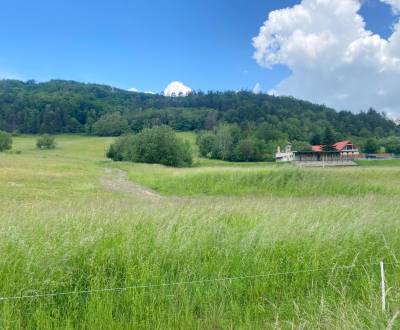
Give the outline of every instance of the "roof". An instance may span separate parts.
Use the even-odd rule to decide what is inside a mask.
[[[347,140],[342,141],[338,142],[334,145],[337,151],[342,151],[348,144],[352,144],[351,141]],[[314,145],[316,146],[312,146],[312,151],[317,152],[322,152],[322,149],[323,145]]]

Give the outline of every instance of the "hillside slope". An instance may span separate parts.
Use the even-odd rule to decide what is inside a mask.
[[[400,128],[383,115],[373,110],[356,114],[346,111],[339,112],[321,105],[317,105],[289,97],[277,97],[263,94],[257,95],[247,91],[237,92],[197,92],[183,98],[173,98],[156,95],[130,92],[102,85],[80,83],[71,81],[55,80],[43,83],[31,81],[1,80],[0,85],[0,130],[25,133],[91,133],[94,123],[107,113],[119,112],[127,123],[129,130],[137,131],[146,126],[157,124],[167,124],[180,131],[188,131],[212,128],[219,123],[236,123],[250,128],[265,123],[269,125],[270,129],[285,134],[290,140],[308,141],[312,135],[319,134],[328,126],[332,127],[339,136],[357,136],[362,137],[375,136],[379,138],[391,135],[400,135]]]

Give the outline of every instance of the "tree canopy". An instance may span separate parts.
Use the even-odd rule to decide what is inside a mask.
[[[95,122],[92,127],[91,131],[94,135],[101,136],[119,136],[130,131],[129,126],[127,119],[122,116],[119,112],[114,112],[112,113],[107,113],[101,116],[100,119]]]
[[[100,118],[107,119],[106,114],[119,113],[121,117],[115,116],[110,119],[121,120],[121,124],[124,128],[127,122],[129,130],[137,132],[144,128],[159,125],[167,125],[179,131],[185,131],[206,129],[211,130],[221,123],[244,125],[253,124],[257,125],[267,124],[272,132],[288,135],[289,140],[308,141],[317,134],[322,135],[326,127],[332,127],[338,134],[364,137],[373,136],[380,138],[393,135],[400,135],[400,129],[394,122],[372,109],[356,114],[346,111],[338,112],[322,105],[318,105],[288,97],[277,97],[264,94],[257,95],[247,91],[235,92],[225,92],[193,93],[185,97],[163,97],[165,96],[130,92],[101,85],[80,83],[71,81],[53,80],[45,83],[25,82],[13,80],[0,80],[0,129],[9,132],[34,133],[73,133],[77,132],[96,133],[93,128],[105,122],[97,123]]]
[[[205,131],[200,133],[197,137],[197,144],[199,148],[199,152],[201,156],[214,159],[233,161],[260,161],[266,159],[267,151],[265,140],[259,138],[254,132],[247,130],[242,130],[238,125],[234,124],[226,125],[226,124],[218,127],[215,132],[209,132]]]
[[[336,151],[335,143],[337,142],[337,138],[336,140],[333,130],[329,127],[326,127],[322,141],[322,147],[323,151],[329,152],[330,151]]]
[[[116,142],[112,144],[107,152],[107,157],[116,161],[127,161],[145,163],[151,163],[177,167],[186,167],[192,165],[192,152],[189,143],[177,137],[174,131],[169,126],[162,126],[158,127],[148,128],[134,135],[130,134],[119,138]]]
[[[145,128],[166,125],[178,131],[205,131],[216,132],[218,127],[225,125],[237,125],[241,131],[253,131],[252,141],[248,140],[241,145],[242,155],[247,148],[255,142],[254,138],[265,142],[268,150],[275,149],[277,142],[283,144],[289,141],[305,144],[321,144],[327,128],[331,128],[336,140],[349,139],[361,145],[368,139],[373,138],[378,140],[382,147],[385,143],[392,151],[399,148],[393,144],[400,135],[400,127],[384,115],[372,109],[356,114],[349,111],[336,111],[323,105],[319,105],[289,97],[277,97],[264,94],[254,94],[248,91],[232,92],[194,92],[185,97],[171,97],[131,92],[102,85],[80,83],[71,81],[55,80],[43,83],[37,83],[33,81],[24,82],[15,80],[0,80],[0,130],[12,133],[46,134],[65,133],[81,133],[97,135],[117,136],[122,134],[140,132]],[[218,129],[221,143],[230,143],[229,138],[224,130]],[[220,156],[227,159],[232,157],[221,148]]]
[[[371,154],[377,153],[379,150],[379,145],[376,139],[369,138],[371,139],[367,139],[365,144],[363,148],[363,151],[368,154],[368,153]]]

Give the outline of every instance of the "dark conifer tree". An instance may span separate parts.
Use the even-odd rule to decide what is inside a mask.
[[[323,147],[323,151],[329,152],[332,151],[336,151],[335,144],[336,143],[335,136],[333,130],[329,127],[328,126],[325,130],[324,135],[322,141]]]

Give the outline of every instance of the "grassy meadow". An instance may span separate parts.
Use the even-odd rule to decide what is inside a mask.
[[[65,135],[56,137],[57,148],[49,151],[36,149],[34,136],[14,137],[13,153],[0,153],[0,328],[5,329],[177,329],[385,329],[400,307],[400,162],[370,162],[356,168],[303,169],[269,163],[235,164],[196,158],[194,168],[178,169],[155,165],[114,163],[105,159],[104,151],[113,139]],[[386,263],[387,311],[382,313],[381,306],[379,263],[382,259]],[[117,170],[126,172],[128,183],[116,176]],[[154,195],[147,195],[129,186],[152,190]],[[400,318],[393,321],[393,330],[400,327]],[[58,293],[54,295],[20,298],[50,293]],[[185,138],[194,141],[192,134],[185,134]],[[129,287],[125,290],[101,290]]]

